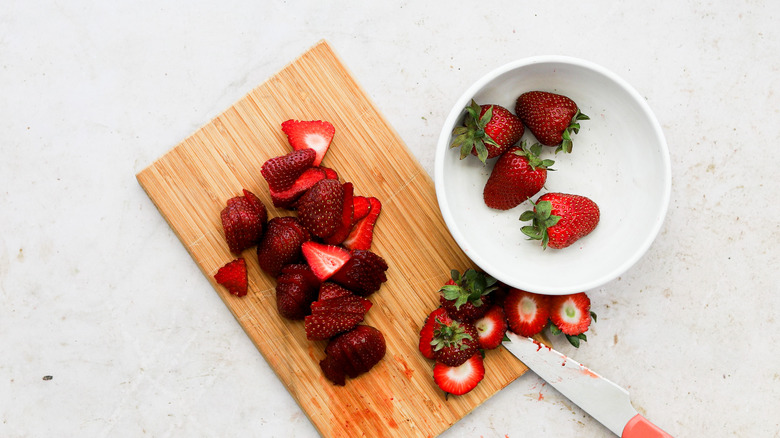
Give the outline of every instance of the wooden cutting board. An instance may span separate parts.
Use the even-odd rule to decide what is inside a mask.
[[[423,358],[417,349],[419,327],[428,313],[438,306],[438,290],[453,268],[461,270],[474,266],[452,239],[439,212],[433,182],[326,42],[322,41],[138,174],[137,179],[239,323],[320,433],[327,437],[435,437],[527,370],[522,364],[502,348],[486,353],[486,376],[481,384],[466,396],[446,398],[432,380],[433,363]],[[342,181],[353,181],[356,195],[377,196],[384,204],[376,226],[372,249],[389,263],[388,280],[370,299],[375,303],[363,322],[384,332],[388,350],[383,360],[368,373],[347,381],[346,387],[335,386],[324,378],[319,367],[326,343],[307,341],[302,323],[285,320],[276,313],[275,280],[259,269],[254,248],[243,252],[249,266],[249,294],[240,298],[230,295],[212,279],[217,269],[234,258],[225,243],[219,214],[228,198],[239,195],[244,187],[254,193],[269,207],[269,217],[295,214],[273,208],[266,184],[259,171],[263,161],[291,151],[280,126],[285,119],[327,120],[334,124],[337,133],[322,164],[337,170]]]

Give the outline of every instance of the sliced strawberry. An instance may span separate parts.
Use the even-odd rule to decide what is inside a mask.
[[[253,193],[243,188],[243,196],[234,197],[228,200],[225,208],[221,211],[220,216],[226,240],[230,251],[235,254],[239,254],[244,250],[256,244],[261,238],[266,225],[267,217],[267,211],[263,203]]]
[[[285,155],[272,158],[263,163],[261,167],[261,173],[267,182],[270,190],[278,191],[283,191],[289,189],[302,173],[307,169],[311,167],[315,158],[315,152],[309,149],[292,151]]]
[[[281,316],[290,319],[297,320],[302,319],[307,315],[311,313],[310,306],[317,298],[319,287],[319,281],[313,274],[308,266],[304,264],[292,264],[284,267],[277,279],[276,291],[277,309]]]
[[[380,331],[373,327],[363,325],[359,325],[353,329],[332,339],[325,348],[326,357],[320,362],[320,366],[326,378],[337,385],[345,385],[346,376],[353,378],[368,371],[382,359],[386,352],[386,345],[384,337]]]
[[[315,183],[296,203],[298,217],[303,225],[315,236],[322,238],[330,237],[341,224],[344,198],[344,189],[339,180],[325,179]]]
[[[319,287],[318,300],[327,300],[341,297],[350,295],[354,294],[351,291],[335,283],[329,281],[322,283]]]
[[[325,172],[327,180],[328,179],[333,179],[338,180],[339,176],[337,172],[333,169],[328,167],[321,166],[320,168]]]
[[[289,209],[293,207],[294,203],[309,189],[316,183],[321,180],[326,178],[326,173],[322,168],[316,167],[310,167],[303,172],[288,189],[281,191],[269,190],[272,200],[274,206],[278,208],[285,208]]]
[[[287,120],[281,124],[282,131],[287,135],[288,141],[294,150],[310,149],[315,151],[316,155],[313,165],[317,166],[321,163],[330,145],[335,134],[335,129],[333,125],[326,121],[309,121]]]
[[[340,333],[350,330],[358,324],[363,321],[365,315],[372,305],[371,301],[348,292],[345,294],[331,288],[331,291],[324,293],[322,297],[311,304],[311,314],[305,317],[304,324],[307,340],[321,340],[330,338]],[[321,290],[328,285],[327,281],[321,286]]]
[[[341,218],[341,223],[334,233],[323,240],[326,243],[336,245],[342,243],[352,230],[353,220],[353,200],[354,188],[352,182],[346,182],[342,184],[343,190],[343,208]]]
[[[540,332],[547,324],[550,313],[549,296],[524,291],[517,289],[511,289],[506,297],[504,301],[504,309],[508,324],[510,330],[522,336],[533,336]]]
[[[306,241],[301,248],[304,257],[314,273],[320,281],[324,281],[328,279],[346,263],[351,257],[349,252],[345,249],[339,246],[324,244],[312,241]]]
[[[551,297],[551,305],[550,318],[553,324],[565,335],[577,336],[587,331],[591,323],[590,300],[588,296],[583,292],[575,294]]]
[[[461,364],[478,352],[480,347],[477,330],[471,323],[464,323],[452,320],[448,322],[441,321],[434,329],[434,335],[432,343],[434,360],[450,366],[457,366]]]
[[[221,267],[214,276],[217,283],[227,288],[230,293],[237,296],[246,296],[248,289],[248,280],[246,264],[244,258],[238,258]]]
[[[301,248],[303,243],[310,239],[310,235],[295,216],[285,216],[272,218],[268,223],[267,230],[257,247],[258,263],[263,270],[274,277],[278,276],[283,266],[299,261],[302,254]]]
[[[368,197],[362,196],[353,196],[353,224],[367,216],[371,208],[371,205]]]
[[[433,375],[435,383],[447,394],[460,395],[466,394],[477,386],[480,381],[484,378],[485,370],[483,360],[480,354],[475,354],[462,364],[458,366],[454,367],[439,363],[434,366]]]
[[[448,324],[452,321],[447,314],[445,309],[439,307],[428,315],[420,332],[419,351],[428,359],[434,359],[433,347],[432,344],[434,333],[438,326],[444,323]]]
[[[479,342],[482,349],[488,350],[497,348],[503,341],[507,328],[507,324],[505,314],[503,308],[497,305],[492,305],[482,318],[476,320],[474,324],[477,330],[479,338]]]
[[[352,250],[350,253],[350,258],[331,278],[331,280],[349,289],[353,292],[357,294],[365,297],[378,290],[387,279],[385,272],[388,268],[386,261],[380,256],[368,250]]]
[[[368,198],[371,207],[369,213],[355,224],[352,230],[342,243],[342,245],[349,249],[361,249],[365,250],[370,249],[373,238],[373,229],[382,207],[381,202],[375,197]]]

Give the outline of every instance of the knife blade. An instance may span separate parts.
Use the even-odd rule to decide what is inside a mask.
[[[533,371],[562,394],[604,425],[615,434],[624,438],[672,437],[639,414],[631,404],[628,391],[598,374],[576,361],[553,349],[530,338],[519,336],[511,332],[506,332],[509,340],[505,340],[502,345]]]

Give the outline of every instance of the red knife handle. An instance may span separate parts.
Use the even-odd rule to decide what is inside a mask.
[[[674,438],[668,434],[639,414],[637,414],[625,426],[621,436],[623,438]]]

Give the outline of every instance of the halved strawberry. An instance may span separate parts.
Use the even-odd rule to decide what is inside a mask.
[[[439,307],[428,315],[420,331],[419,351],[428,359],[434,359],[434,355],[432,343],[434,337],[434,333],[440,324],[447,324],[451,323],[451,320],[447,314],[445,309]]]
[[[479,342],[482,349],[493,349],[498,347],[503,341],[507,328],[505,313],[502,307],[498,305],[492,305],[483,317],[473,322],[477,330],[479,338]]]
[[[311,314],[304,318],[304,324],[307,340],[319,340],[328,339],[340,333],[350,330],[358,324],[363,321],[365,315],[372,305],[370,301],[345,290],[347,292],[342,294],[331,292],[323,294],[321,298],[311,304]],[[341,288],[335,285],[330,286],[326,281],[320,288],[329,287]]]
[[[264,162],[261,168],[261,173],[267,182],[270,189],[276,191],[282,191],[291,187],[295,181],[304,171],[312,166],[316,154],[313,150],[307,149],[302,150],[297,150],[284,155],[272,158]]]
[[[267,217],[267,211],[263,203],[253,193],[243,188],[243,196],[233,197],[226,202],[226,207],[220,212],[220,216],[226,240],[230,251],[235,254],[239,254],[244,250],[258,243],[262,236],[266,225]]]
[[[281,129],[288,136],[288,141],[294,150],[310,149],[316,151],[316,157],[313,165],[318,166],[321,162],[329,147],[335,134],[335,129],[333,125],[326,121],[309,121],[287,120],[281,124]]]
[[[567,338],[573,346],[579,347],[579,340],[587,340],[585,334],[596,315],[590,311],[590,298],[583,292],[579,293],[552,297],[551,302],[550,320],[554,325],[553,333],[559,331],[567,336]]]
[[[549,296],[524,291],[512,288],[509,292],[504,301],[504,309],[508,324],[510,330],[522,336],[533,336],[540,332],[547,324],[550,313]]]
[[[359,325],[353,329],[332,339],[325,348],[326,357],[320,362],[320,366],[326,378],[337,385],[344,385],[346,376],[353,378],[368,371],[384,357],[386,350],[386,345],[384,337],[380,331],[373,327],[365,325]]]
[[[269,189],[273,205],[278,208],[293,208],[295,202],[309,189],[316,183],[321,180],[326,178],[326,173],[321,167],[310,167],[303,172],[288,189],[280,191]]]
[[[373,238],[373,229],[382,207],[381,202],[376,197],[369,197],[368,200],[370,204],[370,210],[367,215],[356,223],[349,234],[341,244],[349,249],[360,249],[365,250],[370,249]]]
[[[386,261],[380,256],[368,250],[352,250],[350,253],[350,258],[331,278],[331,280],[349,289],[355,293],[364,297],[369,295],[378,290],[387,279],[385,272],[388,268]]]
[[[341,222],[339,226],[333,234],[323,239],[325,243],[336,245],[342,243],[352,230],[353,220],[353,204],[354,188],[352,182],[346,182],[342,184],[343,190],[343,208],[341,218]]]
[[[351,257],[349,251],[339,246],[325,244],[312,241],[306,241],[301,247],[303,255],[313,272],[322,282],[329,278],[345,264]]]
[[[477,386],[480,381],[484,378],[485,370],[483,360],[481,354],[475,354],[462,364],[455,367],[439,363],[434,366],[433,375],[435,383],[447,394],[460,395],[466,394]]]
[[[217,283],[227,288],[230,293],[237,296],[246,296],[248,289],[248,280],[246,264],[244,258],[238,258],[221,267],[214,276]]]
[[[353,224],[367,216],[371,208],[371,205],[368,197],[362,196],[353,196]]]
[[[322,238],[328,237],[335,233],[341,222],[344,198],[344,189],[338,180],[324,179],[315,183],[296,203],[298,217],[303,225],[315,236]]]
[[[452,320],[448,322],[443,321],[434,328],[434,336],[432,342],[434,360],[450,366],[457,366],[461,364],[478,352],[480,347],[477,330],[472,324],[460,322]]]

